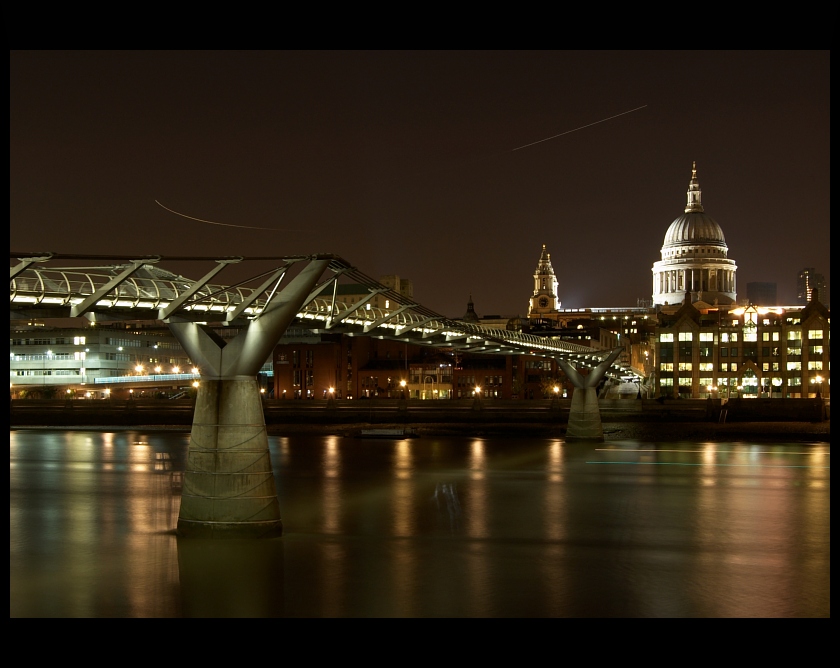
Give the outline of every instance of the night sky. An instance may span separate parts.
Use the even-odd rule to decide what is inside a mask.
[[[794,303],[796,273],[812,266],[829,280],[830,60],[829,51],[733,52],[514,51],[402,52],[159,52],[11,51],[10,56],[10,249],[64,253],[253,256],[335,252],[372,277],[393,273],[413,281],[415,301],[446,316],[461,317],[472,294],[478,315],[525,315],[543,242],[551,254],[563,307],[631,306],[652,296],[652,270],[670,223],[684,211],[692,161],[696,161],[704,208],[722,227],[737,273],[739,298],[750,281],[776,282],[781,303]],[[173,210],[210,221],[279,231],[213,225],[175,215],[155,202]],[[190,265],[176,270],[196,278],[208,268]],[[217,280],[234,282],[226,269]]]

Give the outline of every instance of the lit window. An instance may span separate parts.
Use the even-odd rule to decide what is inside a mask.
[[[672,333],[663,333],[661,334],[660,335],[660,342],[672,342],[674,341],[674,337]]]

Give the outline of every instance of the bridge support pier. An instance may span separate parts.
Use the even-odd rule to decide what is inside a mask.
[[[566,435],[566,441],[584,440],[595,441],[603,441],[603,431],[597,392],[597,387],[606,372],[622,351],[622,348],[616,348],[597,366],[587,376],[583,376],[566,361],[557,359],[557,363],[563,370],[574,386]]]
[[[261,397],[256,377],[238,379],[202,380],[197,397],[188,453],[178,525],[179,535],[190,537],[276,537],[282,535],[282,524],[269,450]]]
[[[261,395],[257,379],[257,373],[309,294],[329,261],[316,260],[311,262],[269,305],[263,312],[232,340],[225,341],[206,326],[172,317],[169,321],[170,329],[201,372],[187,458],[177,530],[182,537],[219,538],[271,538],[281,536],[283,529],[269,449]]]

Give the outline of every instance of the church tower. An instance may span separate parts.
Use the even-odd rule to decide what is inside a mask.
[[[545,318],[554,313],[560,308],[561,303],[558,299],[558,283],[550,260],[550,256],[544,243],[534,276],[534,291],[529,303],[529,309],[528,314],[529,318]]]

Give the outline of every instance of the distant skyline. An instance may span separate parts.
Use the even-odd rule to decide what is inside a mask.
[[[813,266],[830,285],[830,51],[10,51],[10,244],[11,250],[109,254],[256,255],[328,252],[341,255],[373,278],[392,273],[413,281],[415,301],[450,317],[464,314],[471,294],[478,314],[525,315],[542,243],[551,254],[563,307],[631,306],[652,296],[652,270],[670,223],[683,212],[692,163],[696,160],[705,211],[720,224],[737,271],[739,299],[750,282],[777,283],[779,304],[795,304],[797,273]]]

